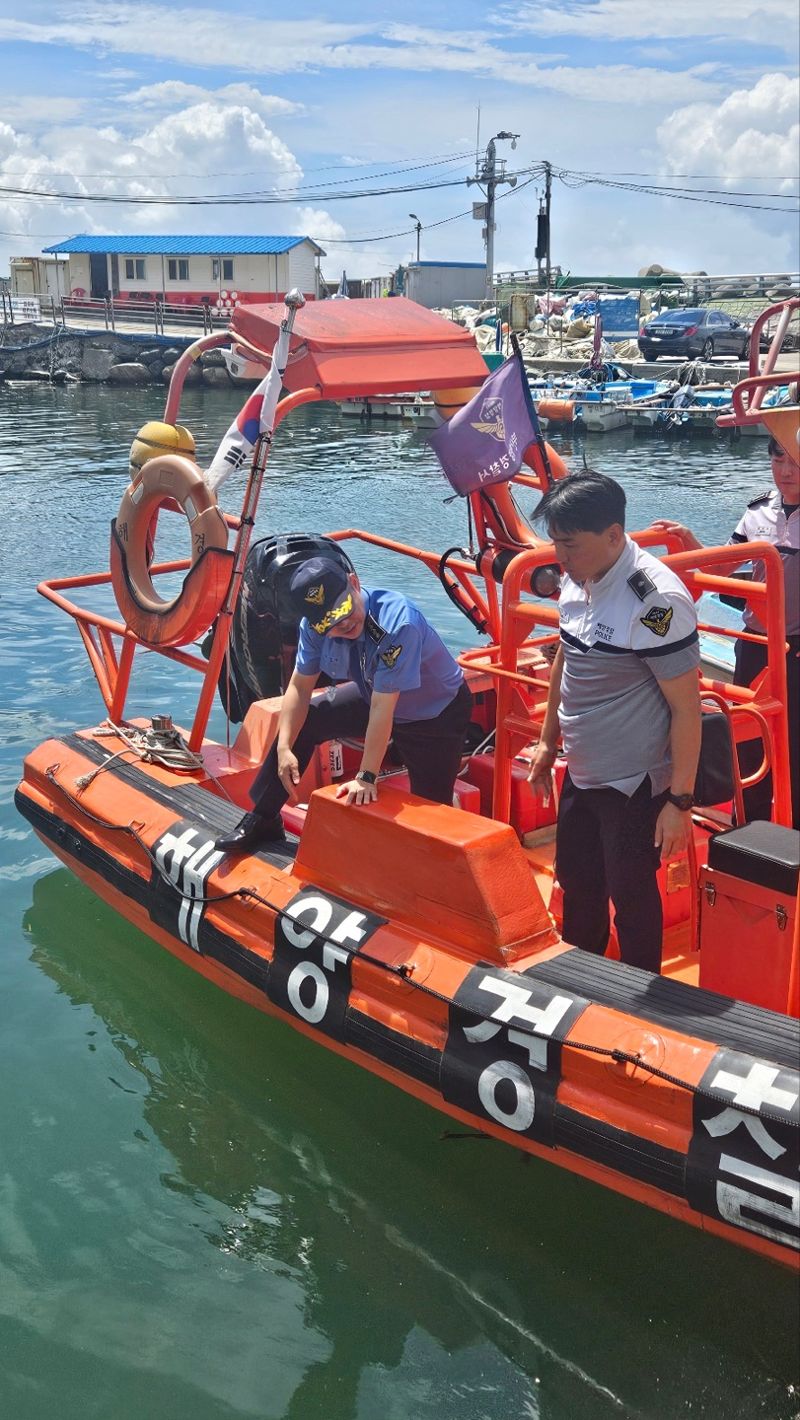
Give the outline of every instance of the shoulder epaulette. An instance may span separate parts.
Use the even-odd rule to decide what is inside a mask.
[[[767,490],[746,504],[748,508],[754,508],[760,506],[769,501],[771,496],[772,490]]]
[[[650,577],[644,570],[640,568],[627,578],[627,583],[640,601],[646,600],[646,598],[657,590],[656,586]]]

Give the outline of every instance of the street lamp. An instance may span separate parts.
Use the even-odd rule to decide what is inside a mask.
[[[517,184],[517,176],[505,176],[505,161],[498,166],[495,146],[497,141],[511,141],[512,150],[516,148],[519,135],[502,129],[489,141],[480,172],[477,171],[477,154],[475,176],[467,179],[467,185],[478,184],[485,191],[486,203],[473,205],[473,217],[485,222],[483,232],[486,248],[485,297],[490,302],[494,296],[494,269],[495,193],[498,186],[505,184],[512,188]]]
[[[420,260],[420,235],[422,227],[422,224],[419,218],[415,214],[409,213],[409,217],[415,222],[416,228],[416,260],[418,264]]]

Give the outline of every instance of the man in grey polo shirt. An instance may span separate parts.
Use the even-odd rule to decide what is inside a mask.
[[[696,614],[692,599],[679,577],[625,535],[625,493],[614,480],[588,469],[559,481],[540,501],[535,519],[544,521],[564,571],[560,593],[560,644],[553,664],[545,720],[528,776],[539,794],[548,795],[560,736],[568,769],[559,805],[556,842],[556,872],[564,894],[563,939],[598,955],[606,952],[610,897],[623,961],[658,973],[661,961],[662,909],[656,876],[660,858],[676,855],[688,842],[700,741],[699,652]]]

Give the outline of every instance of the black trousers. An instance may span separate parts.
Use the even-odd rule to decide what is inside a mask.
[[[800,830],[800,640],[793,636],[787,656],[787,701],[792,809],[792,826]],[[768,662],[766,648],[758,643],[738,639],[735,644],[735,665],[734,684],[749,687]],[[745,821],[770,820],[773,787],[771,774],[767,774],[763,780],[744,792]],[[762,743],[758,740],[741,742],[737,748],[740,773],[744,777],[757,771],[763,759]]]
[[[610,926],[609,897],[614,904],[616,928],[623,962],[658,973],[661,968],[663,912],[656,876],[661,856],[654,845],[656,820],[666,800],[666,792],[653,796],[649,775],[630,798],[615,788],[577,789],[567,772],[559,804],[556,841],[556,873],[564,895],[563,940],[600,956],[607,948]]]
[[[470,720],[473,696],[464,682],[453,699],[434,719],[394,723],[392,736],[393,744],[407,769],[412,793],[437,802],[452,804],[453,790],[463,752],[465,734]],[[305,770],[317,746],[332,738],[364,736],[370,711],[353,683],[347,682],[330,688],[325,695],[311,702],[306,720],[293,745],[301,773]],[[268,818],[276,815],[289,797],[278,776],[276,740],[255,779],[251,791],[254,809]]]

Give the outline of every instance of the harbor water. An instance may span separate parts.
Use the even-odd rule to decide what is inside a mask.
[[[152,390],[0,386],[0,881],[2,912],[0,1063],[0,1415],[13,1420],[273,1420],[678,1420],[790,1420],[800,1413],[796,1282],[780,1268],[469,1131],[210,985],[114,914],[56,862],[13,808],[24,753],[38,741],[102,719],[103,705],[75,626],[35,593],[37,580],[105,568],[110,525],[127,479],[127,451],[136,428],[159,412]],[[440,551],[468,538],[463,505],[452,502],[421,430],[361,426],[322,404],[299,411],[279,432],[262,497],[256,533],[360,527]],[[625,484],[634,529],[659,516],[677,516],[707,541],[726,541],[746,502],[770,484],[763,443],[703,439],[666,444],[620,432],[580,444],[553,438],[574,468],[586,459]],[[363,579],[408,589],[455,649],[475,636],[425,568],[355,547]],[[156,656],[140,655],[130,713],[169,712],[185,723],[198,678]],[[206,462],[243,397],[234,391],[187,391],[182,411]],[[166,517],[158,552],[183,550],[185,530]],[[227,486],[226,507],[235,512],[241,486]],[[211,732],[226,733],[219,708]]]

